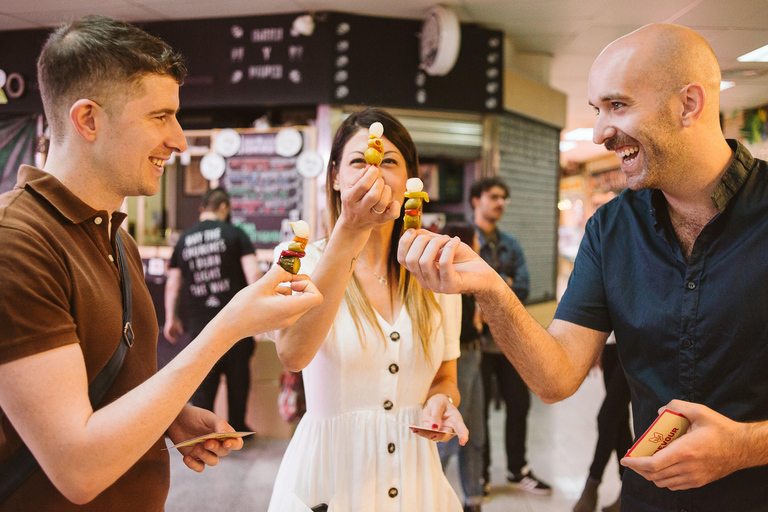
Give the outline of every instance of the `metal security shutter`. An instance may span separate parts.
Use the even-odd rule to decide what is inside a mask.
[[[475,161],[481,159],[484,140],[483,125],[483,116],[475,114],[420,111],[387,108],[386,110],[397,118],[409,132],[417,148],[420,158],[438,158],[468,161]],[[332,122],[332,132],[334,133],[343,120],[351,113],[362,108],[353,106],[343,106]]]
[[[527,304],[556,299],[557,259],[557,232],[558,216],[557,203],[558,191],[559,129],[510,113],[499,115],[497,124],[498,144],[498,175],[509,185],[511,202],[505,210],[504,216],[499,224],[499,229],[513,234],[522,245],[531,277],[531,289]]]

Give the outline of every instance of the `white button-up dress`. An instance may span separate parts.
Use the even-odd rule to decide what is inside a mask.
[[[420,342],[414,338],[411,320],[403,306],[393,325],[376,315],[384,337],[370,326],[365,326],[365,340],[360,340],[345,301],[341,304],[332,328],[316,356],[303,372],[307,406],[307,412],[297,427],[280,466],[268,512],[306,512],[320,503],[329,504],[329,512],[462,512],[462,504],[444,475],[435,443],[415,434],[408,428],[398,423],[421,425],[421,409],[441,362],[458,358],[461,315],[460,295],[436,295],[442,310],[442,319],[433,331],[433,338],[429,344],[430,358],[425,357]],[[324,243],[308,245],[300,272],[311,275],[320,256]],[[282,245],[274,251],[277,256],[286,247]]]

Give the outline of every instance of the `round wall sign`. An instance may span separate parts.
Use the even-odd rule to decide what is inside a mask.
[[[214,152],[209,152],[203,156],[200,162],[200,171],[204,178],[208,180],[217,180],[224,174],[226,167],[226,163],[224,157]]]
[[[435,5],[429,9],[422,24],[419,47],[421,68],[429,75],[443,76],[450,72],[455,64],[458,57],[461,43],[461,30],[459,21],[454,11],[439,5]]]
[[[303,138],[301,133],[294,128],[283,128],[276,134],[275,143],[275,152],[279,155],[285,157],[291,157],[297,155],[301,149],[303,144]]]
[[[322,173],[324,165],[323,159],[317,151],[303,151],[297,158],[296,167],[299,174],[306,178],[313,178]]]
[[[214,142],[214,150],[220,155],[226,158],[233,156],[239,151],[241,144],[241,138],[239,133],[233,129],[222,129],[216,136]]]

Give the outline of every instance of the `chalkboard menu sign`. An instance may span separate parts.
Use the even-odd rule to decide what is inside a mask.
[[[461,45],[458,58],[452,70],[444,76],[428,76],[419,66],[419,40],[421,21],[417,20],[371,17],[331,12],[328,19],[333,32],[330,51],[333,55],[333,89],[331,103],[346,104],[362,104],[398,108],[454,110],[481,112],[502,110],[503,79],[503,32],[487,29],[471,24],[461,24]]]
[[[320,22],[309,36],[292,29],[298,14],[285,15],[157,22],[141,25],[146,31],[161,38],[184,56],[190,74],[180,92],[181,107],[188,107],[318,104],[327,102],[330,84],[329,73],[328,33]]]
[[[271,248],[290,236],[285,232],[291,230],[287,225],[288,219],[297,220],[302,216],[303,192],[303,178],[296,170],[296,157],[283,157],[276,154],[275,147],[276,133],[242,134],[241,150],[236,155],[226,159],[227,165],[220,184],[230,193],[232,222],[246,232],[256,248]]]
[[[461,24],[461,47],[454,68],[444,76],[429,76],[419,66],[419,35],[422,20],[373,17],[334,12],[322,12],[309,15],[301,14],[167,21],[137,24],[148,32],[161,38],[184,56],[190,74],[180,92],[181,108],[296,106],[324,104],[369,105],[398,108],[485,112],[503,110],[503,33],[471,24]],[[0,54],[0,68],[8,73],[19,72],[27,82],[26,92],[19,98],[10,98],[8,104],[0,104],[0,113],[36,113],[42,110],[36,83],[35,63],[48,30],[0,32],[0,48],[15,49]],[[304,18],[313,30],[295,30],[296,20]]]

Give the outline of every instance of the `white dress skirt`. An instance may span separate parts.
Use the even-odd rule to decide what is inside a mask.
[[[329,512],[462,512],[462,505],[443,472],[436,443],[419,436],[400,423],[421,425],[421,410],[434,377],[442,362],[458,358],[461,315],[460,295],[436,295],[442,309],[442,321],[433,332],[428,361],[419,341],[414,339],[411,320],[403,307],[392,326],[376,314],[384,338],[370,326],[365,327],[365,341],[361,343],[345,301],[340,306],[334,325],[314,359],[303,371],[307,405],[307,412],[298,425],[280,465],[268,512],[307,512],[320,503],[329,505]],[[300,273],[311,274],[322,252],[323,242],[308,246]],[[286,246],[276,248],[276,256]]]

